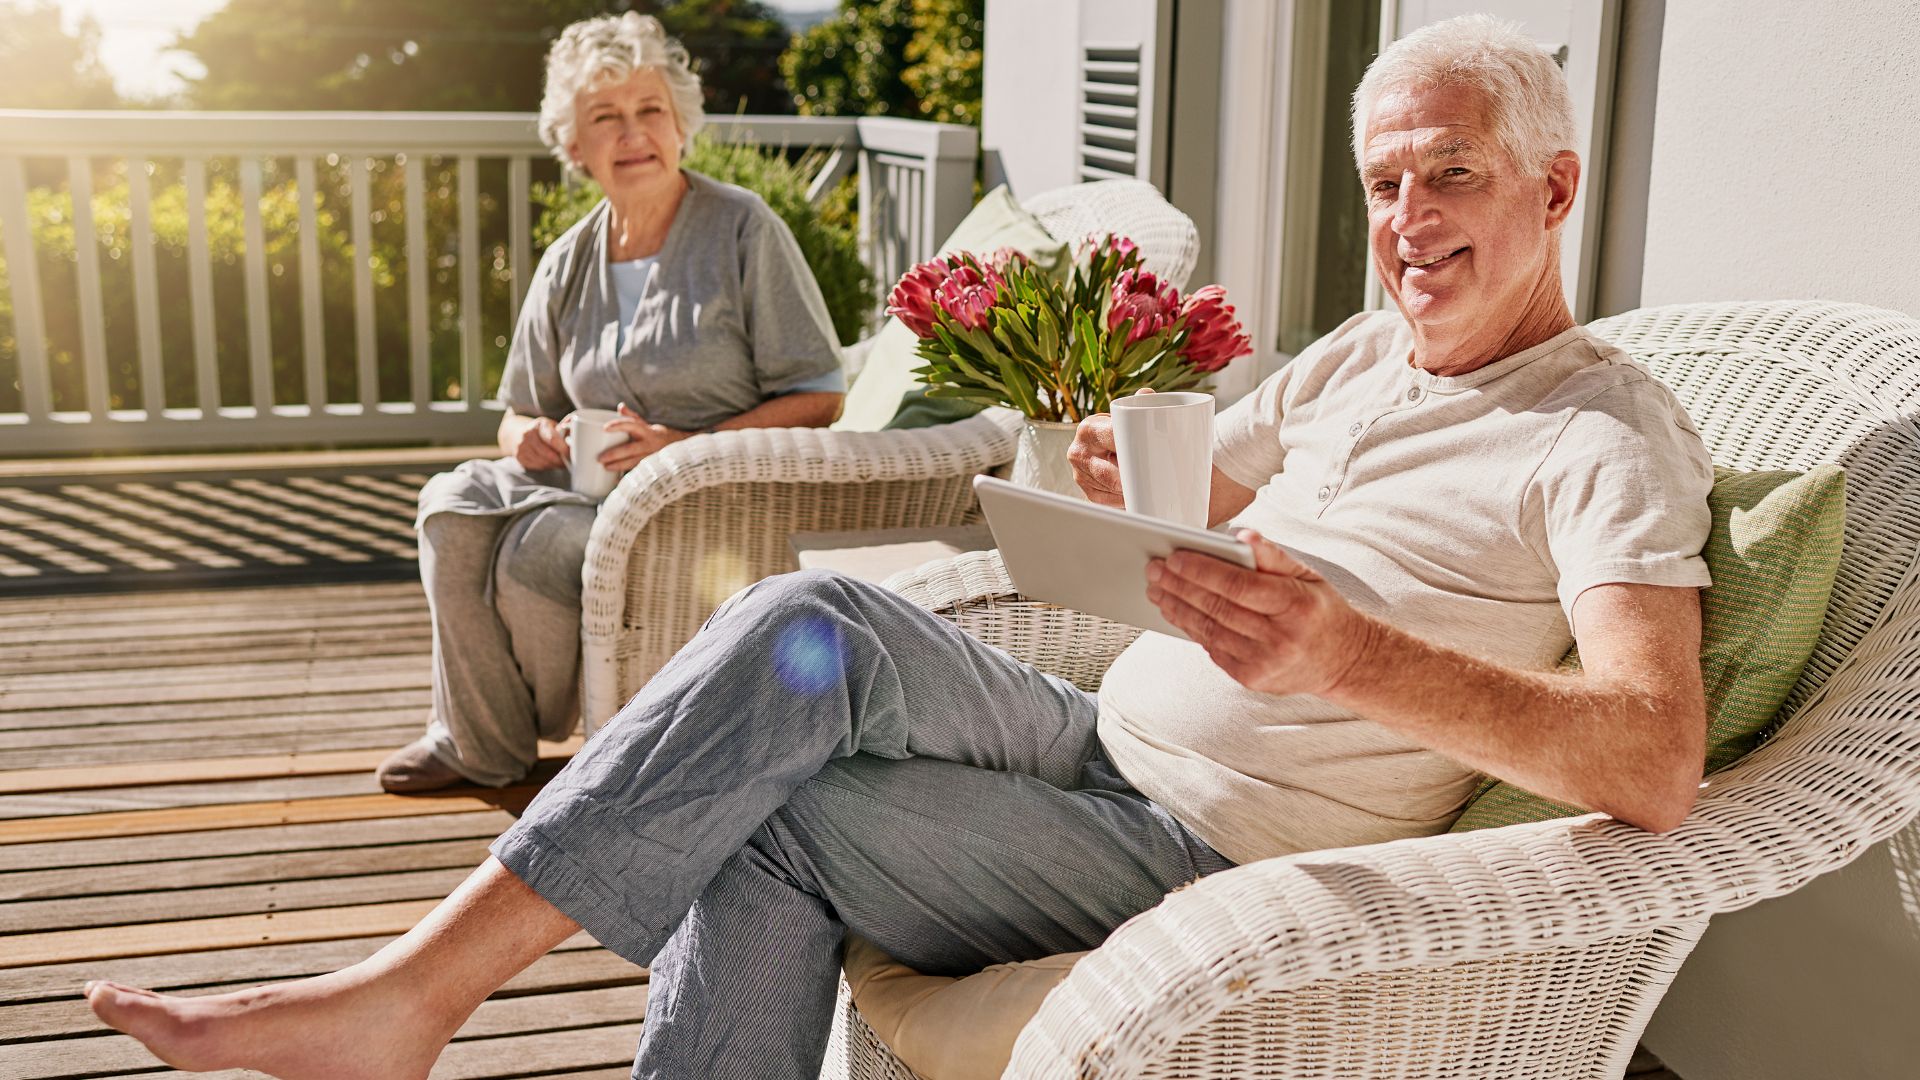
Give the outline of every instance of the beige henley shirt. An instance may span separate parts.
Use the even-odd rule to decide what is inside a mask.
[[[1673,393],[1624,353],[1580,327],[1464,375],[1439,378],[1411,365],[1411,331],[1398,312],[1369,312],[1349,320],[1219,416],[1214,465],[1257,496],[1232,524],[1255,528],[1328,578],[1356,608],[1431,641],[1519,669],[1551,669],[1574,642],[1569,615],[1580,591],[1607,582],[1699,587],[1710,582],[1700,551],[1708,532],[1711,458]],[[1100,691],[1099,737],[1120,773],[1235,862],[1444,831],[1479,780],[1474,772],[1378,724],[1311,696],[1258,694],[1233,681],[1190,642],[1148,632],[1117,660]]]

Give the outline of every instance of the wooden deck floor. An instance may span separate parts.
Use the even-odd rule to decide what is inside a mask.
[[[416,582],[0,599],[0,1080],[121,1076],[176,1077],[132,1040],[99,1027],[78,995],[85,979],[101,977],[192,994],[328,971],[365,956],[408,927],[464,877],[536,788],[464,789],[433,797],[399,798],[379,792],[370,772],[385,752],[415,737],[427,714],[429,641],[424,600]],[[443,1057],[434,1077],[627,1077],[647,991],[644,973],[581,936],[541,960],[482,1006]]]

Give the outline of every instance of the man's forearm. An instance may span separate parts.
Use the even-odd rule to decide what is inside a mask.
[[[1666,698],[1629,678],[1515,670],[1429,643],[1377,620],[1366,618],[1365,644],[1354,650],[1354,662],[1322,697],[1471,767],[1491,773],[1537,794],[1607,813],[1655,830],[1676,825],[1690,807],[1704,752],[1704,717],[1697,717],[1698,702]]]
[[[1211,471],[1209,505],[1209,527],[1216,526],[1231,519],[1252,502],[1256,491],[1244,487],[1229,477],[1215,466]]]

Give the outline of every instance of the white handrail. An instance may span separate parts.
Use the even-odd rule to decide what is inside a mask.
[[[0,224],[12,312],[18,394],[0,397],[0,457],[86,452],[312,444],[490,441],[499,413],[480,383],[484,360],[498,339],[484,339],[482,275],[501,273],[511,314],[516,316],[534,261],[530,196],[534,168],[550,168],[531,113],[226,113],[0,110]],[[826,149],[831,172],[810,194],[822,198],[842,174],[858,173],[862,254],[882,283],[925,257],[969,210],[978,135],[973,128],[892,118],[714,116],[707,125],[721,139],[769,146]],[[36,255],[29,205],[65,183],[76,254],[68,269]],[[353,261],[338,301],[351,303],[351,333],[326,325],[322,274],[325,237],[343,235]],[[184,270],[164,277],[156,261],[156,212],[185,193]],[[125,223],[92,214],[96,168],[127,162]],[[457,398],[436,398],[431,369],[435,325],[455,339]],[[487,270],[479,206],[504,194],[506,207],[501,267]],[[382,356],[380,297],[388,286],[402,289],[397,305],[402,357]],[[393,268],[373,265],[375,230],[393,212],[404,227]],[[273,319],[274,279],[288,269],[297,276],[295,327]],[[220,311],[238,340],[216,340],[215,283],[232,272],[243,288],[220,299],[245,309]],[[449,237],[429,234],[429,201],[450,196],[455,209]],[[382,360],[406,366],[399,400],[381,395]],[[208,204],[208,196],[241,201],[233,235]],[[429,276],[438,265],[453,265],[451,298],[429,294]],[[452,192],[430,194],[428,157],[443,158]],[[323,195],[319,162],[344,172],[345,195]],[[167,365],[192,365],[189,374],[168,401],[163,383]],[[298,375],[276,386],[275,361],[290,351]],[[374,168],[399,172],[377,190],[395,206],[375,205]],[[284,259],[269,247],[285,228],[297,234]],[[133,249],[101,259],[108,237],[126,237]],[[285,220],[265,217],[273,198],[291,198]],[[246,373],[246,405],[225,405],[240,396],[231,367]],[[480,175],[505,161],[505,191]],[[183,346],[163,351],[162,325],[181,337]],[[404,288],[386,281],[391,271],[404,272]],[[155,183],[152,162],[167,170]]]

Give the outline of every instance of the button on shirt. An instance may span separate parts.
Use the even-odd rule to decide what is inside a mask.
[[[1441,378],[1410,366],[1411,333],[1397,311],[1357,315],[1219,416],[1214,465],[1257,496],[1234,523],[1255,528],[1325,576],[1354,607],[1425,639],[1504,665],[1541,671],[1553,668],[1574,641],[1569,616],[1579,593],[1594,585],[1617,582],[1699,587],[1709,582],[1701,551],[1709,526],[1710,457],[1676,398],[1643,367],[1581,327],[1464,375]],[[1234,861],[1444,831],[1480,779],[1474,772],[1382,726],[1309,695],[1261,695],[1236,684],[1193,643],[1148,632],[1120,657],[1101,685],[1099,735],[1110,760],[1127,779]]]

